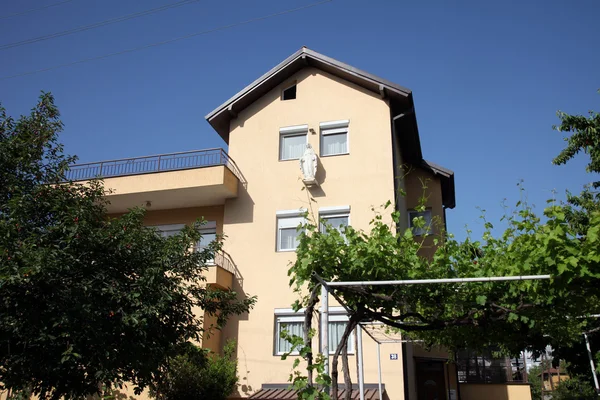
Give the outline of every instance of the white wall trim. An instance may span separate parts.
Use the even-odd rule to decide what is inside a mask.
[[[298,125],[285,127],[281,127],[279,130],[280,134],[287,135],[285,134],[306,133],[308,132],[308,124],[303,124],[305,125]]]
[[[349,126],[349,120],[336,120],[338,121],[333,121],[321,122],[320,124],[320,128],[323,129],[343,128]]]
[[[308,211],[306,210],[308,209],[300,208],[299,209],[291,210],[280,210],[276,211],[276,216],[279,217],[290,217],[301,216]]]
[[[350,209],[351,209],[350,205],[343,205],[345,206],[340,206],[320,207],[319,210],[319,214],[323,214],[342,213],[350,213]]]
[[[291,308],[275,308],[274,310],[274,314],[277,315],[291,315],[289,316],[305,314],[304,313],[306,308],[302,308],[297,312],[296,312]],[[332,306],[334,307],[329,307],[329,313],[334,314],[341,314],[345,315],[346,314],[346,310],[341,306]]]

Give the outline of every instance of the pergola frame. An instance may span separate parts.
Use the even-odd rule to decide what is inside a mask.
[[[313,272],[313,276],[321,285],[321,311],[320,330],[321,354],[328,355],[329,353],[328,345],[329,307],[329,293],[345,308],[349,314],[353,311],[333,292],[332,288],[339,287],[384,286],[418,285],[435,284],[464,283],[496,282],[501,281],[544,280],[551,279],[551,275],[530,275],[494,277],[456,278],[434,279],[405,280],[369,281],[356,281],[326,282],[317,274]],[[362,333],[365,324],[371,323],[371,321],[359,322],[360,329],[357,329],[357,357],[360,400],[364,400],[364,379],[363,358]],[[377,342],[378,371],[379,377],[378,385],[379,391],[379,399],[382,399],[381,365],[380,352],[380,347],[381,343],[371,335],[368,335]],[[327,355],[325,358],[324,373],[329,374],[329,359]]]

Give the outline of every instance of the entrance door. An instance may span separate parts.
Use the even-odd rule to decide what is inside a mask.
[[[443,362],[435,361],[417,361],[416,370],[418,400],[446,400],[446,392],[444,368]]]

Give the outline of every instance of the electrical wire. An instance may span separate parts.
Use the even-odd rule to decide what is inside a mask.
[[[134,52],[175,42],[193,37],[216,32],[268,19],[296,12],[332,2],[334,0],[323,0],[303,6],[251,19],[198,32],[163,41],[150,44],[103,55],[83,59],[68,63],[53,66],[41,69],[13,75],[0,77],[0,80],[5,80],[53,70],[83,63],[93,61],[124,54]]]
[[[58,2],[36,8],[31,9],[11,14],[0,16],[0,20],[11,18],[17,16],[25,15],[31,13],[41,10],[53,7],[67,3],[73,1],[71,0],[65,0]]]
[[[182,0],[175,3],[168,4],[155,8],[107,20],[67,30],[41,36],[16,42],[0,45],[0,50],[4,50],[25,45],[39,42],[73,34],[97,28],[111,24],[117,23],[167,10],[173,8],[178,7],[200,1],[198,0]]]

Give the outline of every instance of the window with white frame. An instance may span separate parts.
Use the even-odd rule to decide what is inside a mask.
[[[308,138],[308,125],[300,125],[294,126],[280,128],[280,149],[279,160],[290,160],[299,159],[303,154],[305,150]]]
[[[349,120],[342,120],[340,121],[322,122],[320,125],[321,140],[320,151],[321,156],[328,156],[345,154],[349,154],[349,143],[348,139],[349,129]]]
[[[284,331],[289,335],[293,335],[303,337],[304,311],[294,313],[291,309],[275,309],[275,354],[280,355],[291,351],[291,344],[281,336]],[[348,316],[344,314],[340,314],[332,313],[332,309],[330,308],[328,335],[328,347],[330,354],[334,354],[342,338],[348,322]],[[350,354],[354,353],[354,332],[352,332],[348,339],[347,347]],[[296,351],[290,354],[298,354]]]
[[[334,314],[329,316],[328,331],[328,348],[330,354],[334,354],[337,348],[341,341],[344,332],[348,323],[348,315],[338,315]],[[348,338],[347,345],[347,350],[349,354],[354,353],[354,330]]]
[[[414,210],[408,210],[409,223],[409,227],[413,230],[413,234],[417,236],[429,235],[433,233],[432,226],[432,215],[431,210],[426,210],[421,212]],[[425,223],[423,227],[416,227],[414,223],[415,218],[419,217],[423,217]]]
[[[277,241],[276,248],[278,252],[289,251],[294,251],[297,247],[299,243],[299,236],[300,234],[299,225],[305,221],[304,217],[300,214],[304,212],[297,210],[292,211],[277,211]]]
[[[275,330],[276,337],[275,338],[275,354],[280,355],[291,351],[291,343],[287,340],[281,337],[284,331],[289,335],[293,335],[303,337],[303,331],[304,313],[294,313],[298,315],[276,315]],[[291,354],[298,354],[298,352],[296,351]]]
[[[320,225],[320,230],[322,233],[326,233],[326,229],[336,229],[342,233],[344,227],[350,225],[350,206],[343,206],[341,207],[323,207],[319,209]]]

